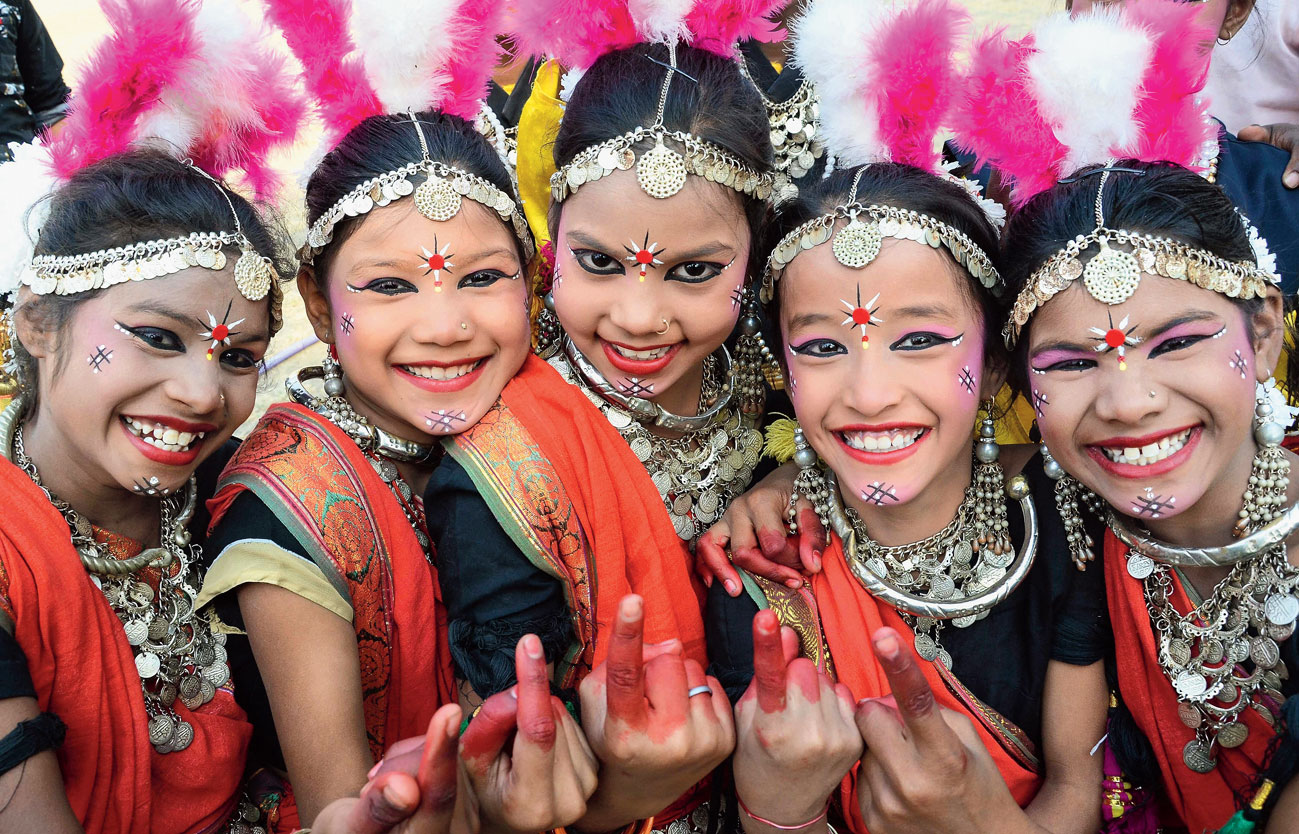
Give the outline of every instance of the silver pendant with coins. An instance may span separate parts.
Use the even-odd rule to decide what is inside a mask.
[[[194,740],[193,726],[176,712],[176,701],[193,711],[214,698],[216,689],[230,679],[224,635],[215,632],[207,616],[195,610],[196,577],[193,565],[197,559],[187,528],[197,502],[197,486],[192,477],[185,491],[161,500],[161,544],[129,559],[115,560],[95,538],[88,520],[46,489],[23,446],[21,427],[14,434],[10,459],[24,471],[65,518],[81,560],[121,623],[125,637],[132,650],[144,697],[150,741],[160,755],[185,750]],[[156,573],[156,585],[148,580]]]
[[[654,433],[625,409],[601,395],[561,352],[547,360],[563,377],[581,390],[625,440],[638,460],[644,465],[660,495],[678,536],[690,545],[720,517],[733,499],[749,487],[762,450],[762,434],[756,426],[756,417],[729,406],[721,409],[702,427],[671,438]],[[715,405],[722,389],[715,355],[706,360],[700,399],[700,412]]]

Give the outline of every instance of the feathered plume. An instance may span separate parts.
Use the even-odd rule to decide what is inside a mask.
[[[1013,204],[1020,205],[1033,195],[1052,186],[1068,152],[1039,113],[1025,65],[1034,48],[1032,35],[1014,43],[1006,40],[1004,30],[998,29],[979,38],[974,45],[970,67],[951,119],[958,147],[975,154],[979,164],[993,166],[1012,187]]]
[[[57,137],[50,144],[52,163],[60,178],[70,177],[78,168],[128,149],[139,134],[141,120],[161,104],[161,94],[192,68],[199,48],[195,26],[198,6],[189,0],[100,0],[113,33],[96,48],[86,68],[78,94]],[[204,96],[215,95],[210,88]]]
[[[879,116],[873,95],[876,78],[862,55],[863,48],[872,42],[875,25],[886,13],[881,0],[815,0],[795,24],[794,61],[807,79],[815,85],[819,98],[823,142],[843,166],[853,166],[886,159],[887,151],[879,132]]]
[[[969,23],[969,14],[948,0],[921,0],[916,5],[903,9],[882,24],[870,45],[870,74],[879,80],[876,98],[880,141],[887,147],[892,160],[937,172],[942,155],[935,147],[935,138],[945,124],[960,85],[960,74],[955,61],[955,51]]]
[[[268,163],[271,149],[294,142],[305,113],[305,105],[284,65],[284,59],[264,46],[259,33],[233,0],[205,0],[196,20],[199,47],[189,69],[181,74],[162,92],[160,104],[141,124],[140,132],[145,141],[159,140],[163,149],[186,154],[207,173],[220,178],[232,170],[240,170],[258,197],[271,197],[279,179]]]
[[[602,55],[615,50],[630,47],[644,40],[637,29],[626,0],[528,0],[513,4],[510,27],[520,54],[544,55],[555,59],[566,68],[586,70]]]
[[[642,37],[647,41],[667,43],[690,40],[690,34],[685,22],[687,14],[694,4],[694,0],[628,0],[628,8]]]
[[[1134,143],[1139,131],[1134,115],[1138,89],[1154,50],[1144,30],[1128,24],[1119,8],[1099,7],[1089,14],[1072,17],[1060,15],[1047,19],[1034,30],[1037,50],[1025,63],[1041,115],[1053,128],[1055,135],[1069,150],[1064,172],[1114,156],[1117,150]]]
[[[779,40],[780,29],[770,21],[769,17],[785,5],[784,0],[696,0],[692,9],[686,17],[686,26],[692,36],[692,45],[726,57],[731,57],[738,42],[750,38],[762,41]]]
[[[424,110],[446,80],[441,72],[451,57],[454,48],[447,36],[447,29],[455,14],[456,3],[445,0],[405,0],[397,4],[390,0],[353,0],[354,11],[351,17],[351,36],[362,56],[366,73],[386,113]]]
[[[282,32],[291,50],[302,65],[304,84],[326,128],[327,140],[331,147],[351,128],[366,118],[384,112],[364,72],[360,57],[354,54],[354,46],[348,28],[351,11],[350,0],[265,0],[268,17]]]
[[[1207,45],[1215,33],[1200,21],[1199,11],[1195,6],[1170,0],[1129,0],[1123,12],[1132,23],[1148,31],[1154,44],[1154,53],[1138,94],[1135,117],[1142,130],[1128,152],[1137,158],[1152,160],[1173,160],[1192,165],[1205,143],[1217,143],[1218,127],[1208,118],[1207,103],[1197,98],[1207,79]]]
[[[487,94],[487,86],[501,53],[496,38],[504,28],[505,3],[501,0],[464,0],[460,3],[446,34],[453,48],[444,70],[446,82],[429,103],[443,112],[471,120],[477,115]]]

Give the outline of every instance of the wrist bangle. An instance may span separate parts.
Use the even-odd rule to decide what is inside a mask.
[[[814,825],[827,817],[829,805],[828,799],[822,811],[809,821],[793,825],[783,825],[754,814],[737,794],[737,803],[741,811],[747,816],[756,822],[783,831],[799,830]]]

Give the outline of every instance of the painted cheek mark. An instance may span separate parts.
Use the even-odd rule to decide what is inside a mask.
[[[872,483],[861,492],[861,499],[876,506],[883,506],[890,503],[896,503],[900,500],[896,493],[895,486],[878,481]]]
[[[455,256],[449,253],[450,243],[443,245],[439,248],[437,236],[435,236],[433,251],[421,246],[422,261],[426,269],[425,275],[433,274],[434,280],[434,292],[441,292],[443,284],[442,279],[442,272],[444,271],[451,275],[453,265],[450,259]]]
[[[649,233],[647,230],[643,244],[637,244],[633,239],[629,239],[630,246],[624,245],[624,249],[629,254],[623,259],[639,269],[639,281],[644,282],[647,275],[647,271],[650,266],[659,266],[664,263],[657,257],[665,252],[665,248],[658,248],[657,242],[649,243]]]
[[[1131,511],[1141,517],[1148,517],[1154,519],[1160,518],[1165,510],[1175,509],[1176,497],[1171,495],[1166,499],[1161,495],[1155,495],[1152,488],[1146,487],[1143,495],[1136,497]]]
[[[343,334],[350,335],[353,331],[355,327],[355,317],[349,312],[343,312],[340,317],[340,329]]]
[[[111,361],[114,351],[101,344],[96,349],[87,359],[88,364],[94,374],[99,374]]]
[[[1109,328],[1090,327],[1088,331],[1094,335],[1093,341],[1099,342],[1093,349],[1098,353],[1107,354],[1116,350],[1119,370],[1123,371],[1127,368],[1125,355],[1126,347],[1139,345],[1143,340],[1132,335],[1138,326],[1129,327],[1129,316],[1124,316],[1116,327],[1111,316],[1108,312]]]
[[[448,433],[454,431],[456,427],[466,422],[467,416],[463,410],[458,412],[442,409],[427,416],[425,421],[427,426],[434,431]]]
[[[206,358],[211,361],[218,346],[229,346],[231,338],[239,332],[231,329],[241,323],[246,319],[240,319],[232,322],[228,321],[234,301],[230,301],[222,319],[219,323],[210,311],[206,311],[208,320],[207,329],[200,332],[199,337],[206,340],[210,339],[212,343],[206,353]],[[205,326],[200,319],[199,323],[200,327]]]
[[[977,391],[977,380],[971,370],[970,366],[966,365],[962,369],[958,374],[958,383],[968,394],[975,395]]]
[[[1229,368],[1239,373],[1241,379],[1244,380],[1248,378],[1248,360],[1245,358],[1240,350],[1235,350],[1233,359],[1229,360]]]
[[[878,292],[864,306],[861,302],[861,293],[859,284],[856,291],[856,304],[841,299],[847,318],[842,322],[842,326],[859,327],[861,335],[861,345],[863,349],[869,348],[868,326],[877,326],[884,321],[874,315],[879,308],[876,304],[880,296]]]
[[[155,476],[149,476],[135,481],[134,480],[132,487],[133,492],[151,497],[165,496],[169,494],[170,490],[160,486],[160,480]]]
[[[1048,396],[1035,388],[1031,389],[1032,406],[1036,414],[1041,416],[1049,402]]]
[[[653,395],[655,391],[654,383],[645,383],[640,378],[632,377],[617,380],[616,385],[623,393],[633,396],[644,398],[648,395]]]
[[[738,310],[740,307],[743,300],[744,290],[743,278],[741,278],[740,282],[733,290],[730,297],[733,310]]]

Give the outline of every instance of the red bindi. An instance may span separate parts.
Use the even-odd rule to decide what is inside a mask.
[[[1107,346],[1111,348],[1117,348],[1123,346],[1126,340],[1126,334],[1121,330],[1116,328],[1108,330],[1105,334],[1104,339]]]
[[[637,263],[644,265],[648,265],[652,263],[654,259],[653,254],[647,250],[641,248],[635,255]]]
[[[443,255],[435,253],[430,256],[427,260],[427,264],[430,270],[439,271],[445,268],[445,259]]]
[[[225,341],[229,336],[229,329],[227,325],[224,324],[220,324],[211,330],[211,339],[218,341]]]
[[[867,325],[872,323],[872,315],[866,308],[858,307],[852,311],[851,315],[852,321],[854,325]]]

